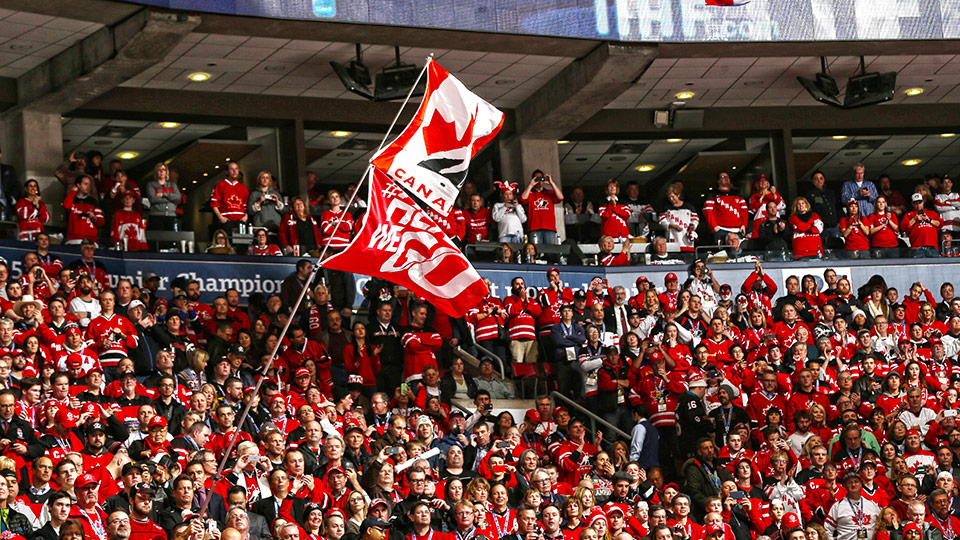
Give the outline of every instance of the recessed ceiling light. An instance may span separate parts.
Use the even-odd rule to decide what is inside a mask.
[[[348,131],[332,131],[331,134],[332,136],[341,138],[344,137],[348,137],[352,133]]]
[[[914,96],[922,94],[924,91],[924,89],[919,87],[916,87],[912,88],[906,89],[904,93],[908,96]]]
[[[666,142],[671,143],[675,143],[680,142],[683,140],[680,138],[670,138],[666,139]]]
[[[731,170],[736,170],[737,168],[737,166],[731,166]]]
[[[218,165],[214,165],[215,170],[216,169],[218,169],[221,167]]]
[[[228,157],[226,158],[225,159],[226,162],[230,162],[231,160],[232,159]]]
[[[179,126],[179,123],[175,122],[161,122],[159,125],[164,128],[175,128]]]
[[[192,182],[193,184],[197,184],[198,182],[197,180],[193,180]]]
[[[204,72],[193,72],[186,77],[193,82],[202,82],[206,81],[211,78],[211,74]]]
[[[944,138],[947,138],[956,136],[956,134],[954,133],[943,133],[939,135]]]
[[[136,158],[139,154],[136,152],[129,151],[125,151],[118,154],[118,158],[127,160]]]
[[[837,140],[842,140],[847,138],[847,136],[845,135],[836,135],[832,136],[832,139]]]
[[[496,86],[497,85],[509,85],[514,84],[517,82],[513,79],[500,79],[495,81]]]
[[[566,140],[558,140],[557,143],[559,145],[569,144],[570,141]]]
[[[208,175],[208,173],[204,172],[202,175],[202,176],[207,177]]]
[[[922,160],[918,159],[908,159],[908,160],[901,161],[904,166],[915,166],[921,163]]]
[[[647,172],[651,171],[655,168],[654,165],[651,165],[647,164],[645,165],[641,165],[637,167],[636,168],[637,171],[642,172]]]
[[[691,91],[682,91],[675,94],[675,99],[685,100],[693,98],[695,95],[695,93]]]

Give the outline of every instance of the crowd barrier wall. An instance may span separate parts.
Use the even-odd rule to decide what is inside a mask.
[[[161,278],[160,293],[168,296],[171,282],[179,276],[200,281],[201,300],[208,303],[231,287],[240,290],[242,299],[254,293],[267,295],[279,293],[281,283],[294,269],[297,257],[258,257],[191,254],[126,253],[108,250],[98,250],[95,257],[106,266],[112,285],[125,276],[140,286],[146,274],[155,273]],[[912,282],[921,281],[939,301],[939,285],[949,281],[960,285],[960,260],[944,259],[895,259],[875,261],[836,261],[772,262],[763,264],[765,271],[773,277],[780,288],[778,296],[782,293],[784,280],[791,275],[813,274],[821,284],[824,270],[831,267],[840,275],[849,276],[855,288],[863,284],[874,274],[882,275],[889,286],[896,287],[903,298]],[[637,276],[644,276],[659,287],[663,287],[665,275],[675,272],[682,283],[688,276],[686,266],[585,267],[581,266],[561,267],[561,276],[565,285],[574,289],[586,289],[594,276],[607,278],[610,287],[622,285],[634,294]],[[529,289],[547,286],[546,265],[501,265],[490,263],[476,263],[477,272],[491,281],[493,294],[502,298],[509,293],[511,281],[516,277],[522,277]],[[731,284],[736,292],[754,267],[754,263],[724,263],[712,265],[714,276],[721,284]],[[7,260],[14,278],[18,278],[22,272],[21,261],[24,254],[33,250],[31,245],[12,241],[0,241],[0,256]],[[74,246],[52,246],[50,251],[61,257],[67,265],[79,258],[79,248]],[[355,278],[358,306],[362,299],[362,289],[368,278],[358,274]]]

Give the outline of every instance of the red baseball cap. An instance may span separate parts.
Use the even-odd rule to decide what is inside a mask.
[[[782,521],[782,528],[788,529],[802,526],[801,522],[798,516],[794,513],[791,512],[784,514]]]
[[[156,427],[161,427],[165,428],[168,427],[168,423],[166,419],[162,416],[156,413],[148,422],[148,430],[152,429]]]
[[[60,407],[55,416],[55,422],[71,429],[77,427],[76,420],[78,415],[69,409],[64,407]]]
[[[72,325],[68,325],[67,329],[66,330],[66,335],[77,334],[81,334],[82,336],[82,330],[78,327],[80,326]]]
[[[604,513],[609,517],[611,513],[616,512],[620,512],[622,516],[626,516],[627,514],[622,505],[615,503],[608,503],[603,506]]]
[[[98,415],[99,411],[98,404],[93,402],[87,402],[82,405],[81,409],[81,413],[88,413],[92,415]]]
[[[85,473],[76,479],[74,486],[76,488],[81,488],[87,485],[92,484],[99,484],[99,480],[91,473]]]
[[[922,530],[919,524],[911,522],[904,526],[903,533],[904,538],[906,533],[911,530],[921,534],[922,536]]]
[[[310,376],[310,372],[308,368],[304,367],[299,367],[301,368],[297,368],[294,372],[294,377]]]
[[[672,272],[666,275],[664,280],[665,282],[670,281],[674,281],[678,280],[678,278],[676,274]]]
[[[539,423],[541,420],[540,415],[538,411],[534,409],[529,409],[525,414],[525,420],[529,421],[533,423]]]
[[[558,406],[553,409],[552,414],[552,418],[556,419],[559,413],[562,412],[567,413],[569,416],[569,412],[568,409],[564,406]]]
[[[723,534],[724,530],[722,524],[712,523],[706,527],[704,534],[705,536],[709,536],[713,534]]]
[[[657,350],[655,350],[650,353],[648,357],[651,362],[655,362],[664,360],[664,357],[662,353]]]

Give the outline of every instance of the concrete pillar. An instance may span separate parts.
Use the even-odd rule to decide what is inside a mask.
[[[21,181],[32,177],[40,183],[41,196],[51,214],[50,225],[64,225],[61,203],[65,195],[65,190],[54,175],[55,170],[64,158],[62,139],[62,122],[59,114],[40,112],[29,110],[22,110],[10,115],[3,115],[2,148],[5,160],[15,168]]]
[[[792,141],[792,130],[787,127],[771,135],[771,156],[774,178],[779,186],[786,186],[786,202],[788,207],[798,195],[798,187]]]
[[[280,187],[282,193],[298,194],[306,200],[307,196],[305,143],[303,121],[297,119],[286,123],[278,129],[279,147],[278,158]]]
[[[514,136],[500,142],[501,179],[505,181],[517,182],[521,191],[526,187],[534,170],[539,169],[551,175],[558,187],[562,188],[557,140],[553,139],[537,139],[520,136]],[[565,240],[562,203],[556,207],[557,228],[560,238]]]

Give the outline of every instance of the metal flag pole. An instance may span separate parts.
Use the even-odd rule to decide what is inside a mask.
[[[254,389],[253,396],[257,396],[263,383],[267,379],[266,374],[272,366],[276,358],[283,340],[287,333],[316,275],[321,268],[333,238],[332,234],[323,247],[311,272],[303,287],[297,300],[280,334],[263,372]],[[220,462],[212,485],[198,514],[200,516],[206,515],[212,495],[220,479],[231,452],[239,436],[241,428],[248,417],[255,398],[251,398],[245,407],[238,421],[237,426]],[[407,95],[384,136],[376,153],[381,151],[416,88],[432,60],[431,54]],[[343,221],[344,213],[354,202],[364,183],[373,172],[374,166],[369,164],[358,184],[333,227],[335,231]]]

